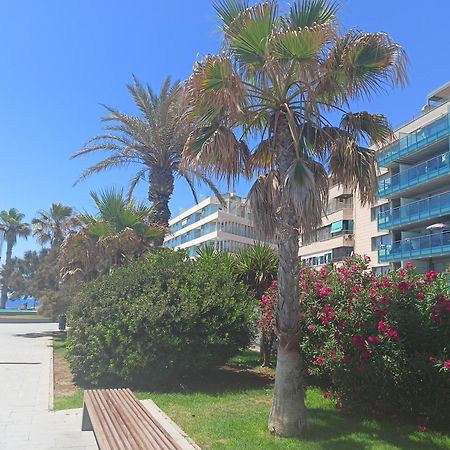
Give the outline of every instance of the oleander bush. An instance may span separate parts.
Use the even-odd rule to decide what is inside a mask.
[[[410,262],[406,267],[382,276],[375,276],[368,269],[368,260],[360,257],[348,258],[341,266],[325,266],[319,270],[303,266],[300,271],[301,349],[307,372],[311,377],[328,380],[329,390],[326,395],[335,397],[337,407],[343,410],[392,418],[407,417],[412,418],[422,424],[434,424],[446,426],[450,423],[450,303],[447,277],[432,271],[425,274],[419,274]],[[276,312],[277,290],[275,284],[261,300],[262,315],[259,325],[266,327],[273,323]]]
[[[203,260],[193,261],[184,253],[163,249],[152,252],[146,261],[138,261],[114,271],[99,281],[90,283],[83,291],[70,310],[71,327],[68,339],[68,358],[77,381],[84,386],[127,386],[145,388],[181,383],[184,377],[223,364],[231,356],[250,343],[252,324],[254,320],[254,301],[252,295],[234,276],[229,265],[218,256],[213,265]]]

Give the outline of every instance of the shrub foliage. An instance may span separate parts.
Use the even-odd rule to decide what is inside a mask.
[[[237,282],[228,265],[215,257],[215,265],[203,260],[195,261],[188,259],[184,253],[167,250],[158,250],[151,253],[146,261],[138,261],[116,270],[102,280],[90,283],[74,303],[70,311],[69,360],[78,382],[90,386],[112,386],[123,385],[146,388],[181,381],[183,377],[224,363],[230,356],[249,343],[251,324],[254,314],[254,301],[251,295],[241,283]]]
[[[337,401],[337,407],[346,410],[394,418],[409,416],[422,423],[450,424],[450,303],[447,277],[433,272],[419,274],[410,262],[406,267],[382,276],[374,276],[368,269],[368,260],[360,257],[347,259],[340,267],[326,266],[318,270],[304,266],[300,271],[301,349],[308,374],[327,380],[331,390]],[[261,299],[262,314],[259,325],[266,328],[273,323],[273,316],[276,312],[277,290],[275,284]]]

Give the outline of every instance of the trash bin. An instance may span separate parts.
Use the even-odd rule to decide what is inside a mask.
[[[67,319],[65,314],[61,314],[59,317],[58,322],[58,326],[60,331],[65,331],[67,323]]]

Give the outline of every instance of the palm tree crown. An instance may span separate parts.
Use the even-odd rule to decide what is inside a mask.
[[[320,226],[328,200],[329,178],[338,184],[358,191],[362,204],[375,200],[377,185],[377,170],[374,152],[368,149],[369,145],[382,145],[391,139],[392,131],[386,118],[378,114],[351,111],[349,103],[355,99],[366,99],[388,87],[405,83],[407,61],[404,51],[384,33],[366,33],[354,29],[342,34],[336,20],[337,2],[329,0],[296,0],[282,13],[277,0],[251,5],[247,0],[217,0],[214,4],[224,36],[223,53],[208,56],[196,64],[187,85],[189,115],[198,126],[190,135],[183,153],[185,162],[229,181],[242,176],[258,175],[249,195],[256,226],[269,236],[276,236],[279,256],[278,285],[280,301],[276,321],[278,348],[275,388],[268,429],[280,435],[301,435],[307,427],[299,348],[298,260],[299,234],[311,232]],[[258,145],[251,151],[244,140],[250,135],[258,137]]]
[[[2,273],[2,283],[0,307],[5,309],[8,293],[8,281],[11,271],[12,252],[18,238],[27,238],[30,234],[31,231],[28,223],[23,222],[25,215],[20,213],[17,209],[13,208],[8,211],[4,210],[0,212],[0,229],[4,234],[4,238],[6,242],[6,258]]]
[[[190,187],[197,202],[195,187],[197,181],[205,182],[216,194],[217,191],[212,183],[196,169],[188,169],[181,164],[181,154],[190,130],[189,122],[182,120],[182,107],[183,85],[178,81],[172,84],[169,77],[165,80],[159,93],[155,94],[149,86],[145,86],[135,77],[132,85],[128,85],[129,92],[140,113],[138,116],[126,114],[114,108],[105,106],[109,115],[101,119],[107,123],[106,133],[92,137],[82,150],[74,154],[73,158],[99,151],[106,151],[111,155],[89,168],[81,176],[79,181],[95,173],[115,167],[123,167],[133,164],[140,167],[131,181],[128,194],[131,196],[137,184],[145,179],[149,186],[148,197],[153,207],[155,223],[167,227],[170,217],[169,202],[174,189],[174,181],[176,176],[184,178]]]
[[[51,206],[49,211],[42,210],[38,212],[38,216],[32,220],[32,232],[33,234],[41,244],[50,243],[51,247],[59,247],[62,243],[65,237],[76,224],[73,208],[64,205],[60,203],[53,203]]]
[[[108,190],[99,194],[90,193],[97,210],[96,215],[84,214],[79,216],[80,230],[70,233],[61,246],[60,258],[62,277],[66,278],[75,275],[85,280],[91,280],[106,272],[111,268],[122,264],[129,259],[139,257],[159,240],[164,230],[153,222],[153,210],[145,205],[138,204],[132,199],[126,199],[121,191]]]

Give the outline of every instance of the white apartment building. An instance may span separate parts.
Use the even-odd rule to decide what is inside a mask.
[[[260,240],[251,221],[251,212],[245,198],[230,193],[223,196],[226,204],[222,205],[215,196],[208,197],[170,220],[169,225],[170,230],[164,241],[164,246],[173,249],[186,249],[190,256],[194,257],[200,247],[212,246],[221,251],[226,251],[234,253],[252,245]]]

